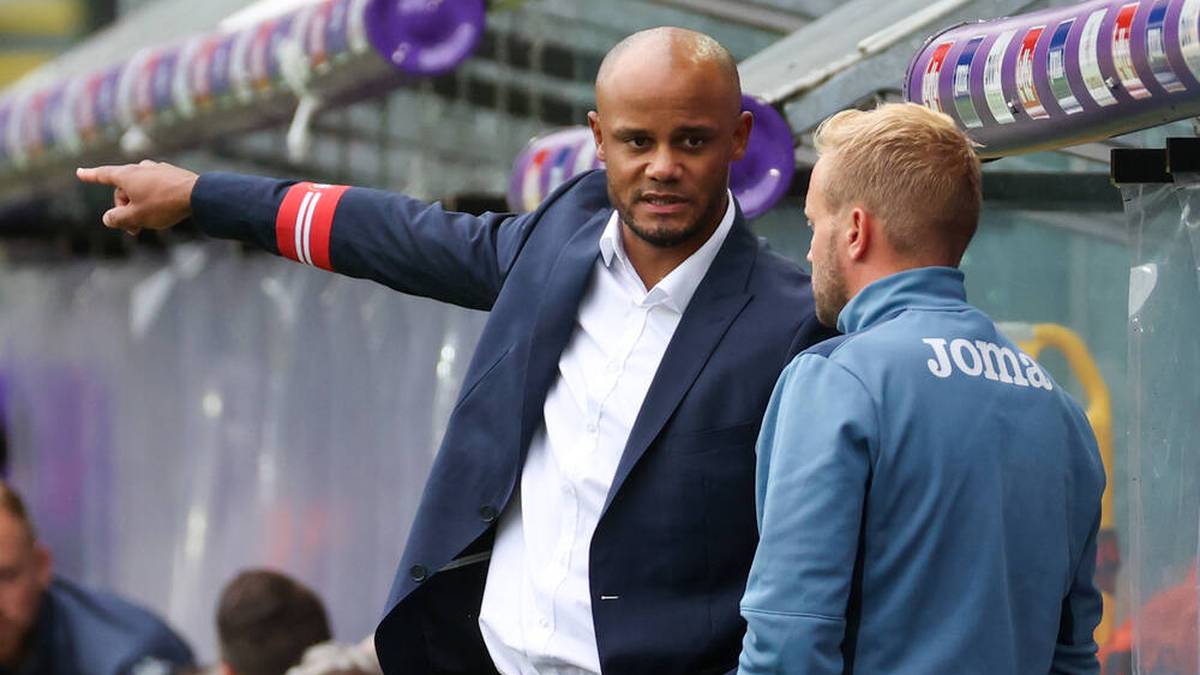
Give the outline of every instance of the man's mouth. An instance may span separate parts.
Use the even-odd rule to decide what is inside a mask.
[[[666,205],[687,202],[686,198],[679,195],[664,193],[643,193],[640,200],[656,205]]]
[[[687,199],[679,195],[660,193],[645,193],[640,197],[640,201],[648,206],[651,212],[664,214],[677,212],[683,210],[688,202]]]

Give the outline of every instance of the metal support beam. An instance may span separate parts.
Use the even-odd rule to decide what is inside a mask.
[[[675,7],[715,18],[761,29],[784,33],[798,30],[812,21],[813,17],[801,13],[786,11],[754,2],[719,0],[653,0],[658,4]]]
[[[739,67],[744,90],[783,106],[790,125],[797,135],[810,130],[831,114],[883,93],[900,91],[908,63],[930,34],[939,29],[961,22],[1016,13],[1034,4],[1035,0],[896,0],[882,4],[875,0],[852,0],[741,63]]]

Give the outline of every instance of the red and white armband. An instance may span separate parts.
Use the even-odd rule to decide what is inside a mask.
[[[276,234],[278,250],[280,255],[302,263],[332,271],[329,254],[331,229],[337,205],[348,186],[301,182],[290,187],[283,200],[276,215]]]

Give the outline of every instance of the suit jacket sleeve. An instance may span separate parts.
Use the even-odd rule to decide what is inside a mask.
[[[814,313],[810,312],[809,316],[802,322],[789,349],[788,357],[788,363],[806,349],[826,340],[839,335],[838,330],[822,325]]]
[[[242,240],[296,261],[355,277],[371,279],[395,289],[475,309],[490,309],[529,232],[532,215],[492,214],[477,216],[447,211],[438,204],[427,204],[403,195],[369,189],[286,181],[224,173],[205,173],[197,180],[191,199],[193,218],[200,229],[211,236]]]
[[[758,445],[758,511],[760,539],[740,609],[748,625],[740,662],[740,674],[791,673],[810,675],[840,675],[843,671],[842,646],[858,548],[864,501],[878,438],[875,403],[859,379],[844,367],[818,355],[802,355],[785,370],[770,401]]]

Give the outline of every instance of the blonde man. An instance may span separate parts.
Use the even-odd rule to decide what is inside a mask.
[[[810,251],[817,316],[846,334],[801,353],[783,373],[771,400],[758,443],[758,518],[761,537],[741,607],[749,626],[740,662],[740,673],[978,674],[1097,673],[1092,634],[1102,607],[1092,577],[1104,474],[1092,432],[1080,408],[1037,363],[999,332],[989,317],[967,303],[959,263],[976,227],[980,206],[980,169],[971,143],[946,116],[912,104],[892,105],[869,112],[847,111],[828,120],[816,133],[818,153],[805,208],[813,233]]]

